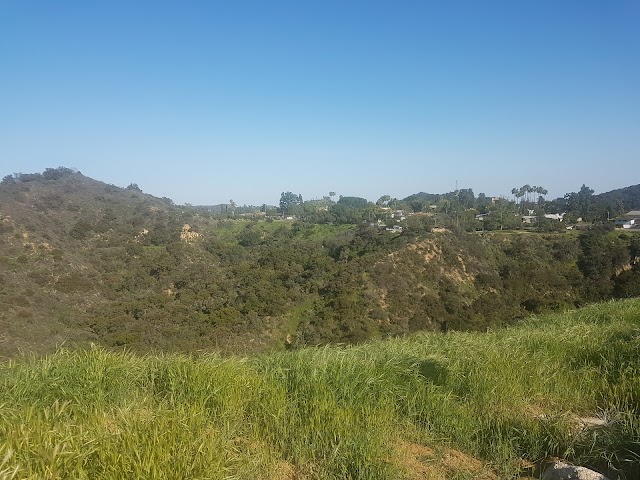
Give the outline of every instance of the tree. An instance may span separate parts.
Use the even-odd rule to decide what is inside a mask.
[[[391,199],[392,198],[388,195],[383,195],[376,201],[376,205],[380,207],[384,207],[388,206],[389,203]]]
[[[514,188],[510,191],[514,196],[514,201],[520,204],[520,208],[523,214],[526,208],[530,208],[531,204],[537,203],[540,207],[541,204],[540,195],[545,195],[548,193],[547,190],[540,186],[532,186],[527,184],[519,188]],[[534,194],[538,194],[537,198]]]
[[[451,201],[446,198],[442,198],[437,204],[437,210],[446,214],[444,215],[448,215],[449,209],[451,205]]]
[[[475,204],[475,196],[473,190],[470,188],[464,189],[459,190],[458,195],[458,199],[461,205],[465,208],[473,208]]]
[[[333,198],[336,196],[336,192],[332,191],[330,191],[329,194],[329,196],[332,202],[334,202]]]
[[[611,297],[614,285],[613,281],[614,273],[630,262],[629,251],[624,243],[619,238],[609,236],[607,228],[595,227],[579,236],[580,252],[577,264],[584,278],[585,298],[592,301],[597,301]]]
[[[42,175],[44,179],[50,180],[54,180],[58,179],[74,174],[75,172],[73,169],[61,166],[57,168],[46,168]]]
[[[340,196],[339,200],[338,200],[337,204],[346,206],[354,208],[363,209],[367,208],[369,203],[366,199],[361,197],[347,196]]]
[[[590,210],[592,203],[592,199],[594,190],[590,188],[583,184],[578,194],[578,200],[579,210],[584,219],[585,218],[589,217]]]
[[[542,187],[537,187],[536,192],[538,194],[538,198],[537,203],[539,208],[543,208],[544,207],[546,202],[544,197],[548,192],[547,190]]]
[[[491,199],[487,197],[485,193],[479,193],[476,199],[475,208],[481,213],[487,213],[492,205],[492,201]]]
[[[294,214],[298,207],[302,205],[303,201],[302,196],[299,194],[297,195],[289,191],[287,192],[282,192],[279,204],[281,214],[284,216],[286,214]]]
[[[530,185],[528,184],[527,184],[522,187],[522,188],[525,200],[524,202],[526,207],[526,205],[529,201],[529,194],[530,194],[532,190]]]
[[[5,185],[14,184],[16,183],[15,177],[13,175],[9,174],[2,178],[1,184]]]
[[[510,191],[514,196],[514,201],[517,203],[515,204],[520,203],[521,208],[522,206],[522,201],[520,200],[524,195],[524,187],[519,187],[521,188],[514,188]]]
[[[411,209],[411,211],[415,213],[424,211],[426,209],[427,205],[425,201],[420,199],[414,199],[416,200],[409,201],[408,204]]]
[[[569,211],[581,216],[585,220],[592,220],[590,213],[592,213],[593,197],[594,190],[583,184],[579,192],[573,192],[565,194],[564,198],[567,204],[567,208]]]

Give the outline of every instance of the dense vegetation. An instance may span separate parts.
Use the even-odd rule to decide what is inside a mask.
[[[138,355],[100,350],[63,350],[45,357],[30,357],[0,364],[0,477],[5,479],[90,478],[235,478],[320,479],[371,478],[537,478],[539,468],[549,457],[560,457],[622,479],[637,479],[640,453],[640,300],[627,300],[528,320],[516,327],[483,333],[433,333],[348,347],[311,348],[245,359],[212,355]]]
[[[608,192],[596,195],[596,200],[600,203],[604,203],[610,206],[612,212],[622,211],[621,212],[632,210],[640,210],[640,185],[635,185],[629,187],[618,189]]]
[[[487,210],[504,207],[465,190],[463,194],[434,200],[419,193],[413,201],[437,202],[435,215],[419,214],[407,219],[403,233],[387,232],[376,225],[376,215],[387,215],[398,202],[384,195],[374,207],[364,199],[344,196],[324,207],[304,202],[299,195],[283,192],[281,210],[276,218],[242,216],[232,208],[219,216],[201,208],[174,206],[170,199],[145,195],[135,183],[124,189],[98,182],[65,168],[5,178],[0,189],[0,355],[14,355],[20,350],[47,352],[65,342],[68,346],[95,343],[111,348],[127,347],[136,351],[215,351],[241,353],[340,342],[355,342],[425,330],[480,330],[513,323],[531,313],[566,309],[607,298],[640,296],[640,241],[637,234],[614,232],[604,226],[581,232],[547,233],[533,230],[483,232],[467,231],[465,221],[475,220],[473,210],[459,211],[461,203],[485,202]],[[295,209],[305,220],[289,221],[277,219]],[[311,223],[305,212],[314,212],[319,223]],[[431,231],[435,223],[448,229]]]

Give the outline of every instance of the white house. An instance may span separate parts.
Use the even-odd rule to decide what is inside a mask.
[[[636,210],[637,211],[630,211],[624,215],[614,220],[614,226],[620,227],[624,229],[637,228],[640,226],[640,211]]]
[[[637,224],[636,219],[632,219],[620,218],[619,219],[615,219],[614,223],[616,227],[621,227],[624,229],[634,228]]]
[[[396,210],[395,212],[391,214],[391,218],[393,218],[401,221],[406,219],[405,214],[403,210]]]

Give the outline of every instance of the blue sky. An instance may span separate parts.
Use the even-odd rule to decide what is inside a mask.
[[[177,203],[212,204],[233,200],[239,204],[278,203],[280,192],[290,190],[307,198],[319,198],[331,191],[375,200],[384,193],[400,198],[421,191],[440,193],[460,187],[491,195],[508,194],[512,188],[526,183],[545,186],[553,197],[579,189],[583,182],[600,192],[640,182],[640,3],[636,1],[334,1],[56,1],[0,0],[0,174],[38,171],[63,165],[77,168],[88,176],[124,187],[134,181],[147,193],[174,198]]]

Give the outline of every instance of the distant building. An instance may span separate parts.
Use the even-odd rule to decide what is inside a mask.
[[[625,229],[638,228],[640,225],[640,213],[639,209],[634,211],[629,211],[624,215],[615,219],[614,221],[614,225],[621,228]]]
[[[396,210],[395,212],[391,214],[391,218],[393,218],[401,221],[406,219],[404,218],[406,218],[403,210]]]
[[[524,224],[533,224],[538,222],[539,217],[533,214],[533,210],[529,210],[529,215],[524,215],[521,217]],[[563,221],[565,213],[560,214],[544,214],[544,218],[556,221]]]
[[[614,220],[614,224],[615,226],[620,227],[624,229],[634,228],[638,225],[635,218],[627,219],[623,218],[619,218]]]

